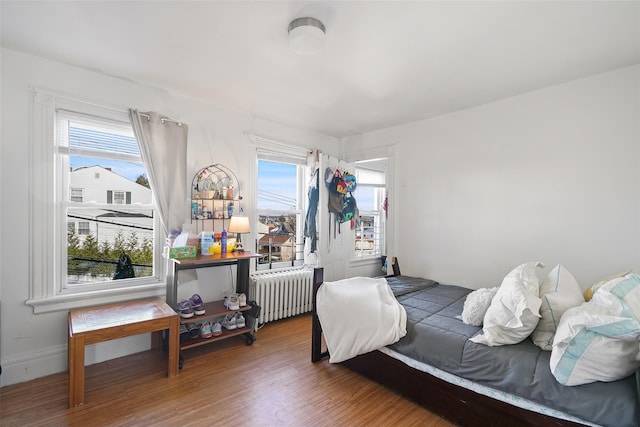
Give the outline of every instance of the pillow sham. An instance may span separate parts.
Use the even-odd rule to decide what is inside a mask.
[[[547,276],[543,281],[540,287],[540,295],[541,301],[540,314],[541,318],[531,336],[533,343],[543,350],[551,351],[556,330],[559,322],[562,316],[568,309],[579,305],[585,301],[580,287],[574,276],[561,265],[557,265]]]
[[[475,290],[468,294],[467,298],[465,300],[461,317],[464,323],[475,326],[482,326],[484,317],[490,305],[493,298],[497,292],[498,287],[494,287],[492,288],[483,288]]]
[[[528,337],[535,328],[540,317],[539,312],[541,301],[539,297],[539,279],[536,273],[536,269],[545,266],[539,262],[528,262],[517,267],[506,276],[492,300],[483,320],[483,333],[469,339],[474,342],[491,346],[498,346],[518,343]]]
[[[601,381],[614,381],[627,377],[640,367],[639,343],[640,339],[640,326],[636,312],[625,301],[630,302],[637,298],[640,291],[640,276],[620,278],[606,283],[596,292],[591,300],[566,311],[561,319],[556,332],[550,359],[551,371],[557,381],[564,385],[571,386]]]

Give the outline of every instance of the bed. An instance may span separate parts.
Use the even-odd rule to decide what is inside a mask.
[[[471,290],[456,285],[444,285],[430,280],[399,275],[399,268],[397,276],[387,276],[387,282],[407,314],[407,335],[394,344],[340,362],[345,366],[395,391],[456,424],[467,426],[571,426],[582,425],[639,426],[638,372],[622,380],[610,382],[600,382],[571,387],[560,385],[551,374],[549,367],[549,352],[540,350],[528,339],[518,344],[496,347],[490,347],[470,342],[469,338],[479,333],[483,328],[464,324],[460,319],[464,301]],[[328,350],[324,349],[322,326],[318,317],[314,300],[311,362],[318,362],[329,356]],[[322,284],[323,269],[316,269],[314,276],[314,298]]]

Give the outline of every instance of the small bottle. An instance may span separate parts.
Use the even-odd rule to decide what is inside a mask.
[[[227,252],[227,231],[223,229],[222,233],[221,234],[221,252],[222,254],[226,254]]]
[[[214,255],[220,255],[221,253],[221,234],[219,233],[214,233],[214,238],[213,251]]]
[[[203,230],[201,237],[201,254],[207,256],[205,255],[210,255],[209,250],[209,249],[213,244],[213,233],[209,232],[204,232]]]
[[[234,206],[233,203],[230,203],[228,207],[228,218],[231,218],[233,215],[234,210]]]

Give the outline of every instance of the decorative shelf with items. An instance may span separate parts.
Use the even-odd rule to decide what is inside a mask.
[[[257,257],[254,253],[243,251],[239,236],[243,233],[251,233],[248,218],[241,214],[240,204],[241,198],[237,176],[222,164],[214,164],[199,170],[193,178],[191,189],[191,232],[198,235],[200,248],[197,252],[191,251],[187,256],[169,255],[166,284],[166,302],[180,314],[181,330],[180,349],[187,349],[238,335],[245,335],[247,344],[251,345],[256,339],[254,335],[257,323],[256,319],[260,308],[254,301],[241,305],[227,304],[223,301],[203,302],[199,295],[195,294],[190,298],[179,301],[177,293],[179,271],[222,266],[236,266],[236,289],[234,295],[243,297],[245,302],[248,291],[250,260]],[[184,360],[180,355],[180,368]]]
[[[219,236],[221,241],[223,231],[229,232],[230,221],[233,216],[241,211],[240,204],[242,198],[237,177],[232,171],[222,164],[215,164],[203,168],[196,173],[192,181],[191,190],[191,221],[195,226],[193,231],[198,234],[205,232],[212,233]],[[221,249],[218,244],[210,250],[212,254],[217,253],[217,249]],[[233,245],[228,244],[227,248]]]

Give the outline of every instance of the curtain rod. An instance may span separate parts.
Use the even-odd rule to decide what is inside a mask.
[[[183,126],[183,123],[179,121],[170,118],[164,117],[160,117],[160,120],[162,124],[165,124],[165,122],[169,122],[177,124],[179,126]],[[144,113],[139,113],[139,115],[145,117],[149,122],[151,117],[150,114]]]
[[[251,139],[254,145],[260,145],[259,142],[260,140],[269,145],[278,147],[290,150],[291,148],[298,149],[301,151],[305,151],[309,154],[313,153],[314,150],[305,146],[302,146],[298,144],[282,140],[278,138],[268,137],[249,132],[250,131],[243,131],[243,134]]]

